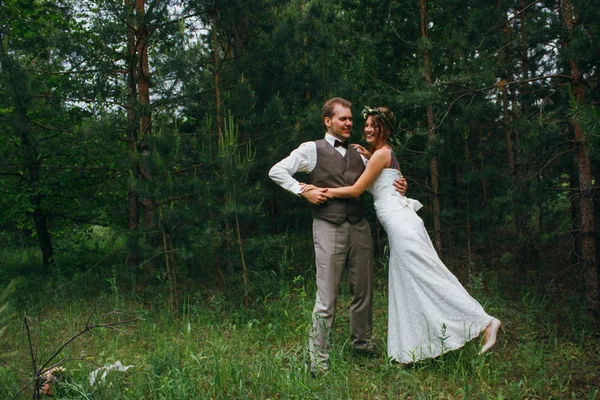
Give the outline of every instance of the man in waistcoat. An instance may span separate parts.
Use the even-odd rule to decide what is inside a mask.
[[[328,341],[334,318],[335,304],[343,270],[347,269],[350,292],[353,297],[350,307],[351,345],[360,352],[370,351],[370,339],[372,323],[372,303],[373,248],[370,227],[364,216],[364,209],[360,199],[334,199],[323,189],[302,190],[302,184],[292,177],[297,172],[308,173],[308,183],[323,188],[353,185],[365,170],[365,160],[352,146],[348,146],[353,124],[350,102],[342,98],[332,98],[325,103],[322,110],[322,120],[327,130],[324,139],[303,143],[286,158],[273,166],[269,172],[269,177],[283,188],[296,195],[304,197],[311,205],[313,217],[313,232],[316,266],[317,292],[309,341],[312,374],[329,370]],[[406,192],[406,182],[403,178],[395,184],[400,193]]]

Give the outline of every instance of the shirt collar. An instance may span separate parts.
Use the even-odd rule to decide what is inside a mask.
[[[340,140],[336,138],[336,137],[326,132],[325,135],[325,139],[330,145],[334,146],[335,141],[338,140]]]

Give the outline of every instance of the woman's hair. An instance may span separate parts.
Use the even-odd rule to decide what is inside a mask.
[[[378,134],[374,142],[371,146],[370,151],[372,152],[379,148],[388,141],[393,131],[396,124],[396,118],[393,112],[387,107],[378,107],[374,109],[366,107],[363,111],[363,116],[366,118],[371,115],[374,128],[378,128]]]

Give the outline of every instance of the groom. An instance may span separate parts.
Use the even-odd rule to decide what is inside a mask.
[[[311,204],[313,219],[313,236],[315,252],[317,287],[316,303],[313,310],[312,326],[309,341],[312,373],[329,370],[328,339],[333,324],[336,300],[343,270],[347,270],[350,292],[353,297],[350,307],[351,345],[359,351],[369,351],[372,320],[372,285],[373,251],[370,227],[364,216],[364,209],[360,199],[334,199],[323,189],[318,188],[302,192],[302,185],[292,176],[298,172],[308,173],[308,183],[323,188],[353,185],[365,170],[365,160],[352,146],[348,146],[353,124],[350,101],[337,97],[326,101],[322,109],[322,120],[327,130],[324,139],[303,143],[286,158],[274,165],[269,172],[269,177],[283,188],[298,196],[302,196]],[[406,192],[406,182],[403,178],[395,184],[400,193]]]

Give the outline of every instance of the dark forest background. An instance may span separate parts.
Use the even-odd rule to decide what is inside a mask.
[[[284,191],[267,178],[268,169],[302,142],[322,138],[321,105],[329,97],[340,96],[352,101],[355,123],[352,142],[362,142],[362,105],[391,107],[400,121],[392,143],[409,184],[408,196],[425,204],[420,213],[444,262],[463,282],[484,288],[480,295],[521,301],[519,308],[541,303],[537,316],[547,315],[553,304],[571,307],[553,314],[553,323],[593,337],[587,318],[596,319],[600,310],[598,235],[600,208],[597,178],[600,172],[600,3],[595,0],[408,0],[123,0],[0,0],[0,284],[16,289],[6,300],[14,310],[43,310],[47,300],[110,298],[122,306],[123,295],[144,308],[155,296],[170,316],[187,315],[191,304],[209,304],[207,311],[220,312],[212,300],[216,293],[236,310],[263,309],[270,301],[289,302],[292,295],[311,304],[314,269],[310,213],[305,201]],[[385,288],[386,238],[365,196],[375,239],[381,289]],[[590,377],[568,383],[595,396]],[[262,320],[245,313],[244,324]],[[549,336],[545,327],[536,342]]]

